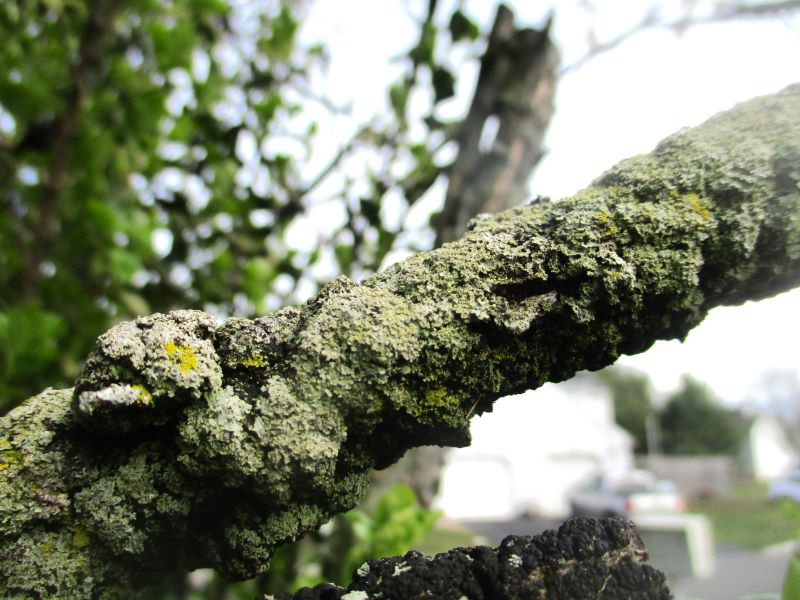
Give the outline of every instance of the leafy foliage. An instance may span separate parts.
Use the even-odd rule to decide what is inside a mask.
[[[315,174],[305,167],[315,151],[320,119],[340,116],[340,109],[315,96],[312,83],[325,72],[325,46],[299,43],[303,3],[273,0],[258,3],[178,0],[16,0],[0,5],[0,249],[0,413],[48,385],[70,385],[95,337],[119,319],[177,308],[200,308],[218,315],[254,316],[306,298],[339,272],[358,277],[375,272],[392,250],[425,250],[432,238],[402,232],[403,217],[437,179],[445,163],[436,153],[448,138],[435,108],[455,92],[455,72],[447,57],[452,44],[474,43],[478,30],[465,15],[452,16],[450,28],[437,25],[430,14],[420,24],[420,36],[406,55],[407,74],[389,90],[396,117],[377,117],[368,123],[351,123],[353,138]],[[408,101],[434,87],[422,117],[408,116]]]
[[[220,1],[138,2],[10,2],[0,9],[0,34],[5,41],[0,56],[0,108],[8,122],[0,142],[0,162],[3,171],[0,306],[8,326],[9,344],[4,343],[0,395],[6,407],[46,384],[68,383],[92,340],[116,318],[183,306],[212,307],[219,313],[250,312],[262,304],[271,271],[291,271],[288,251],[275,256],[266,269],[253,269],[254,256],[264,254],[264,236],[280,241],[287,220],[301,210],[281,182],[293,176],[295,168],[285,155],[243,151],[248,141],[271,130],[282,131],[300,106],[289,99],[290,79],[274,76],[277,71],[308,73],[317,58],[290,54],[297,25],[288,8],[266,7],[252,17],[270,31],[252,57],[246,53],[247,40],[233,41],[234,20],[245,18]],[[255,275],[261,275],[261,287],[254,286]],[[269,218],[254,219],[259,210]]]

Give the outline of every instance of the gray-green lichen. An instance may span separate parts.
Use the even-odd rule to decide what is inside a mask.
[[[179,311],[119,324],[101,337],[74,390],[46,391],[3,418],[0,427],[0,595],[7,597],[119,597],[131,588],[175,570],[211,566],[231,577],[247,577],[265,570],[274,547],[316,528],[333,514],[353,506],[363,494],[369,469],[388,466],[413,445],[467,445],[469,417],[489,409],[495,398],[609,364],[622,353],[640,352],[660,338],[681,338],[715,305],[763,297],[799,284],[800,273],[800,88],[748,102],[698,127],[668,138],[651,154],[622,162],[576,196],[542,206],[522,207],[477,220],[463,239],[404,261],[360,285],[339,277],[307,304],[255,320],[231,319],[221,324],[198,311]]]

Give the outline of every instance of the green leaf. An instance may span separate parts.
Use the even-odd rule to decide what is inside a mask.
[[[262,302],[267,293],[270,291],[272,282],[275,278],[277,274],[271,261],[262,257],[252,257],[246,264],[243,271],[242,289],[248,297],[248,299],[258,307]]]
[[[344,273],[348,273],[354,260],[354,250],[352,246],[348,244],[339,244],[334,247],[334,252],[340,271]]]
[[[193,8],[198,11],[206,11],[219,16],[224,16],[228,14],[230,6],[223,0],[194,0],[193,4]]]
[[[109,252],[109,269],[113,280],[119,284],[126,285],[130,282],[135,272],[142,267],[141,257],[134,253],[122,248],[112,248]]]
[[[406,121],[406,108],[410,90],[410,85],[404,81],[395,84],[390,87],[389,96],[391,106],[397,118],[403,123]]]
[[[299,25],[291,13],[286,7],[282,7],[281,12],[271,21],[271,35],[265,41],[265,50],[269,56],[278,59],[286,59],[290,54],[294,45],[295,35]]]
[[[35,305],[28,304],[11,307],[0,319],[0,364],[5,378],[15,377],[21,379],[51,365],[59,357],[59,338],[66,328],[62,317],[50,311],[42,309]]]
[[[43,0],[43,3],[47,10],[54,13],[59,13],[64,9],[64,4],[63,0]]]
[[[174,25],[166,25],[160,22],[150,23],[150,34],[159,68],[165,71],[177,67],[189,67],[191,54],[196,42],[196,30],[188,23],[181,23]]]
[[[457,42],[463,39],[474,40],[478,38],[480,34],[480,30],[476,23],[470,20],[462,11],[458,10],[453,13],[450,20],[449,27],[450,34],[453,41]]]
[[[278,108],[282,106],[283,102],[282,97],[274,93],[269,93],[264,100],[254,105],[254,109],[260,120],[262,125],[265,125],[272,120]]]
[[[426,21],[423,27],[419,42],[410,52],[409,55],[413,62],[418,65],[422,64],[432,66],[433,67],[437,29],[432,21]]]
[[[379,227],[380,225],[380,203],[374,198],[361,198],[359,199],[361,213],[372,226]]]
[[[149,304],[145,298],[139,294],[128,290],[123,290],[118,293],[118,301],[126,310],[131,316],[142,316],[149,315],[152,311]]]
[[[441,66],[437,66],[433,68],[432,79],[435,97],[433,103],[437,103],[452,97],[455,95],[455,76],[447,69]]]

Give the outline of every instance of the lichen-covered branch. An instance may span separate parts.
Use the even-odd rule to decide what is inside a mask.
[[[431,558],[413,551],[402,557],[392,557],[366,562],[354,574],[354,580],[346,589],[328,583],[303,589],[294,594],[267,595],[261,600],[345,600],[435,598],[439,600],[508,600],[550,598],[584,600],[668,600],[671,596],[661,573],[643,562],[648,554],[632,522],[615,519],[576,518],[565,522],[557,531],[551,530],[536,536],[510,536],[504,539],[498,548],[479,547],[454,549]]]
[[[662,142],[653,153],[622,162],[581,193],[553,204],[517,208],[476,222],[465,238],[400,263],[360,285],[339,277],[309,303],[254,320],[232,319],[220,324],[203,312],[181,311],[121,323],[100,338],[73,390],[47,390],[4,417],[0,429],[0,595],[11,597],[113,597],[173,570],[212,566],[231,577],[247,577],[266,570],[273,548],[316,528],[333,514],[353,506],[363,494],[368,470],[388,466],[408,448],[422,444],[465,445],[470,416],[490,409],[495,398],[610,364],[622,353],[641,352],[657,339],[683,337],[714,306],[764,297],[800,284],[800,86],[778,94],[754,100]]]

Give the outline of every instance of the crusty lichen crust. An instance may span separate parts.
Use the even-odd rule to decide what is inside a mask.
[[[666,140],[652,154],[622,162],[584,191],[556,203],[514,209],[475,221],[465,238],[398,264],[360,285],[340,276],[306,304],[254,320],[234,319],[221,323],[198,311],[178,311],[119,324],[101,337],[73,390],[46,391],[3,418],[0,427],[0,595],[7,597],[113,597],[173,570],[212,566],[231,577],[248,577],[265,570],[274,547],[316,528],[335,513],[353,506],[363,494],[369,469],[388,466],[410,447],[424,444],[461,445],[469,443],[468,418],[490,409],[495,398],[612,363],[620,354],[641,352],[659,338],[682,338],[715,305],[760,298],[790,288],[800,282],[800,87],[751,101]]]

